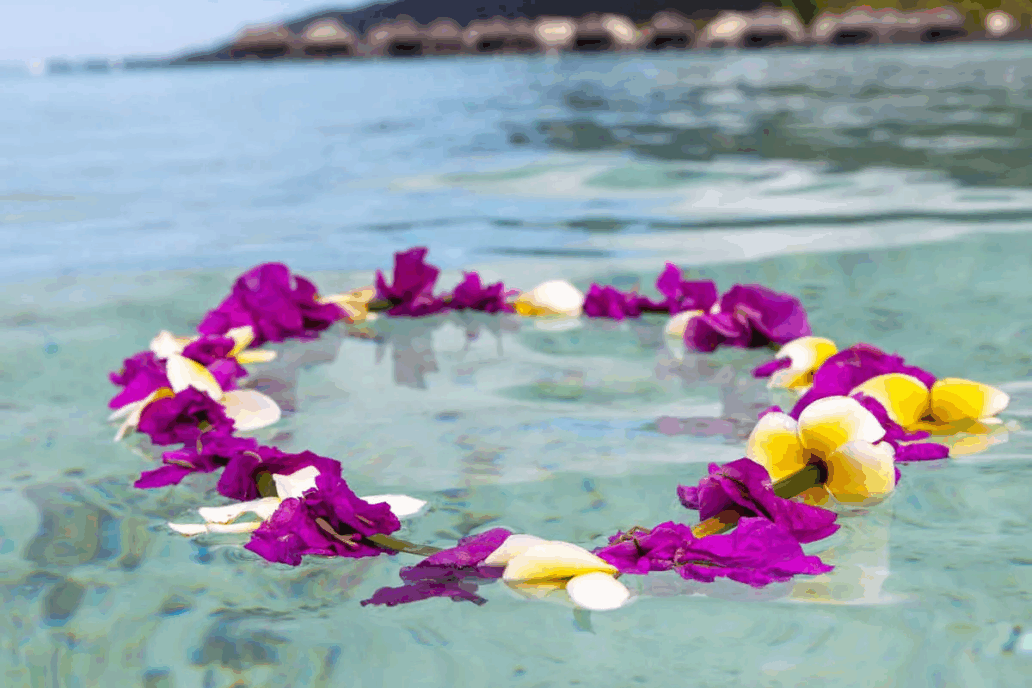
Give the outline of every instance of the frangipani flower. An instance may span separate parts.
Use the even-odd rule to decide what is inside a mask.
[[[196,361],[206,366],[213,362],[204,358],[230,358],[243,365],[273,361],[277,355],[275,351],[259,349],[247,349],[255,341],[255,334],[252,327],[246,325],[229,329],[223,336],[231,340],[231,346],[224,354],[220,351],[209,353],[201,347],[205,339],[216,343],[219,336],[213,335],[202,335],[190,337],[177,336],[166,330],[162,330],[150,343],[150,350],[160,359],[167,359],[169,356],[179,354]]]
[[[303,277],[292,275],[287,266],[280,263],[265,263],[247,271],[235,281],[231,294],[217,307],[208,313],[198,326],[198,331],[203,334],[225,334],[234,328],[247,325],[253,328],[255,345],[259,346],[268,341],[279,342],[291,338],[312,338],[338,321],[347,317],[347,313],[336,304],[319,302],[315,285]]]
[[[332,303],[337,305],[345,311],[347,319],[352,323],[358,323],[363,321],[376,319],[377,313],[369,311],[369,305],[376,295],[376,289],[372,286],[367,286],[344,293],[316,297],[320,303]]]
[[[503,580],[517,591],[533,597],[542,597],[563,589],[574,606],[590,610],[609,610],[618,608],[630,599],[630,591],[612,575],[619,573],[617,568],[585,549],[571,543],[545,540],[527,535],[513,535],[504,542],[501,547],[484,560],[484,565],[504,565]]]
[[[894,449],[891,444],[882,441],[887,433],[875,416],[855,399],[838,396],[818,400],[803,410],[797,421],[785,413],[773,412],[764,414],[748,439],[746,455],[765,468],[773,481],[777,481],[794,473],[810,463],[820,463],[827,472],[826,489],[839,502],[855,505],[870,504],[884,499],[895,487]]]
[[[804,336],[786,343],[777,353],[774,360],[757,367],[753,372],[754,378],[769,378],[768,387],[775,388],[784,388],[804,391],[812,385],[815,373],[825,361],[838,352],[834,342],[826,338],[811,336]]]
[[[540,316],[563,316],[575,318],[580,316],[583,310],[585,296],[581,291],[565,280],[553,280],[542,283],[533,289],[518,296],[513,305],[518,315],[535,317]]]
[[[920,380],[913,376],[901,373],[888,373],[871,378],[854,388],[850,394],[862,393],[875,399],[883,406],[891,419],[908,430],[948,434],[964,429],[971,424],[993,418],[1005,409],[1009,403],[1009,396],[1001,390],[986,384],[957,378],[945,378],[934,381],[930,389]]]

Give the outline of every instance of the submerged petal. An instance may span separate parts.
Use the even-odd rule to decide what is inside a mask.
[[[211,523],[199,524],[182,524],[168,523],[169,527],[176,532],[189,537],[207,533],[224,534],[236,534],[253,532],[262,525],[262,521],[247,521],[247,522],[224,524]]]
[[[848,396],[860,393],[872,397],[882,405],[891,419],[905,428],[909,428],[915,425],[930,412],[930,396],[928,388],[917,378],[911,375],[900,373],[890,373],[873,377],[853,389]]]
[[[747,443],[746,456],[766,469],[772,481],[777,481],[803,468],[809,461],[809,453],[804,448],[798,434],[796,421],[786,414],[778,411],[764,414],[751,433]]]
[[[516,556],[524,553],[531,547],[546,542],[543,538],[528,534],[512,534],[504,541],[501,546],[484,559],[484,564],[490,566],[505,566]]]
[[[619,581],[610,574],[601,572],[592,572],[573,577],[566,585],[566,591],[573,603],[577,606],[589,610],[602,611],[615,609],[624,605],[630,599],[630,591]]]
[[[567,578],[595,571],[610,573],[617,573],[618,569],[592,553],[574,544],[557,541],[548,541],[528,548],[525,552],[514,557],[508,564],[503,574],[504,581],[551,580]]]
[[[1009,395],[995,387],[974,381],[956,378],[943,378],[934,383],[931,390],[931,415],[941,422],[952,422],[967,419],[977,419],[995,416],[1005,409],[1009,403]]]
[[[820,458],[825,458],[836,451],[841,446],[852,441],[875,443],[884,438],[885,432],[875,416],[854,399],[848,397],[832,396],[815,401],[803,410],[798,419],[799,435],[805,448]]]
[[[860,506],[876,503],[882,500],[892,492],[896,484],[893,446],[885,442],[874,444],[863,441],[850,441],[826,458],[828,477],[825,486],[834,498],[841,503]]]
[[[282,500],[278,497],[269,497],[251,501],[237,503],[219,507],[200,507],[198,512],[205,521],[209,523],[225,524],[231,523],[246,513],[253,513],[263,520],[267,520],[276,511]]]
[[[269,426],[280,420],[282,414],[281,410],[274,400],[263,393],[250,389],[240,389],[225,392],[219,401],[223,406],[228,417],[233,420],[235,431],[249,431]]]
[[[525,316],[566,315],[575,317],[581,314],[585,298],[584,294],[570,283],[564,280],[553,280],[542,283],[530,291],[520,294],[514,302],[514,306],[518,314]]]
[[[178,393],[190,387],[194,388],[209,395],[212,399],[219,400],[222,395],[222,389],[215,377],[201,364],[176,353],[168,357],[166,364],[166,373],[173,391]]]

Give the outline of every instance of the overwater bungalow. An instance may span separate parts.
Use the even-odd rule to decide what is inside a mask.
[[[691,47],[695,40],[695,25],[684,16],[675,12],[660,12],[655,15],[645,26],[642,30],[643,37],[642,48],[649,50],[684,49]]]
[[[575,23],[575,32],[574,37],[567,49],[579,52],[593,52],[626,50],[635,48],[642,38],[641,33],[633,23],[626,17],[620,15],[610,14],[597,15],[591,13]]]
[[[534,34],[545,49],[546,54],[554,54],[567,49],[571,46],[576,35],[576,22],[568,17],[542,17],[533,23]]]
[[[312,22],[305,27],[300,36],[304,55],[308,57],[323,58],[350,57],[355,56],[358,51],[359,37],[355,31],[333,18],[324,18]]]
[[[777,46],[804,45],[807,41],[806,31],[798,16],[793,11],[782,9],[763,9],[755,12],[746,13],[732,12],[722,12],[713,20],[706,25],[699,36],[698,45],[707,48],[759,48]]]
[[[365,37],[365,54],[372,56],[387,57],[412,57],[424,55],[424,37],[423,32],[417,24],[410,17],[404,16],[393,20],[387,20],[375,26],[368,31]]]
[[[285,26],[278,24],[263,24],[243,28],[237,35],[229,46],[229,58],[234,59],[271,59],[287,57],[294,55],[297,44],[297,37]]]
[[[453,55],[471,52],[463,39],[463,29],[455,20],[448,18],[441,18],[435,20],[428,25],[424,31],[424,54],[435,55]]]
[[[512,20],[502,17],[495,17],[488,20],[475,20],[468,25],[463,35],[464,42],[475,53],[513,54],[546,52],[548,46],[544,43],[535,31],[534,24],[524,19]]]
[[[814,23],[811,36],[814,43],[832,46],[931,43],[962,39],[967,36],[964,17],[953,8],[940,8],[919,12],[902,12],[892,9],[875,10],[866,6],[852,9],[842,14],[826,13],[819,15]]]

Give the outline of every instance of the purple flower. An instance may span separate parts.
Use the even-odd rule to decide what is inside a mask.
[[[122,371],[110,373],[109,378],[113,384],[123,387],[122,391],[109,401],[109,408],[116,409],[145,398],[154,391],[162,387],[171,387],[166,375],[164,365],[152,351],[144,351],[124,360]]]
[[[359,498],[339,475],[322,473],[315,479],[316,487],[306,492],[303,498],[286,498],[269,519],[256,529],[251,539],[244,547],[268,560],[297,566],[305,555],[337,556],[355,558],[380,555],[386,551],[364,538],[376,534],[388,534],[401,528],[400,523],[387,504],[371,504]]]
[[[234,437],[230,435],[220,435],[206,434],[193,443],[180,449],[166,452],[162,455],[163,465],[159,468],[144,472],[133,486],[138,488],[147,489],[177,484],[188,475],[195,472],[207,473],[219,469],[245,452],[255,452],[259,446],[254,439]]]
[[[718,293],[715,283],[709,280],[701,281],[683,280],[681,270],[671,263],[666,263],[664,271],[658,277],[656,283],[657,290],[666,297],[663,301],[654,302],[644,299],[642,305],[642,310],[650,312],[665,311],[673,315],[684,311],[695,310],[709,311],[718,298]]]
[[[321,456],[309,451],[293,454],[282,452],[277,447],[261,446],[254,451],[242,452],[233,456],[220,477],[217,487],[218,492],[224,496],[242,501],[248,501],[259,498],[258,480],[263,473],[271,475],[289,475],[313,465],[321,475],[330,475],[339,477],[341,473],[341,464],[337,460]]]
[[[868,344],[859,343],[828,358],[815,372],[812,386],[796,403],[790,414],[793,418],[798,419],[800,413],[812,402],[830,396],[846,396],[856,387],[876,376],[892,373],[900,373],[913,376],[930,389],[936,379],[934,375],[918,367],[906,365],[903,357],[893,354],[888,354]]]
[[[641,312],[640,303],[643,299],[634,293],[625,294],[611,286],[601,286],[593,283],[584,297],[583,312],[587,317],[621,320],[626,317],[635,318],[640,316]]]
[[[387,314],[398,316],[408,316],[415,317],[429,315],[447,309],[443,299],[433,296],[432,290],[440,271],[436,266],[425,263],[425,259],[428,249],[424,247],[417,247],[404,252],[395,253],[392,284],[388,285],[381,270],[377,270],[375,282],[377,298],[386,300],[392,305]]]
[[[691,319],[686,328],[684,337],[686,345],[690,350],[708,352],[722,345],[750,348],[765,346],[771,343],[783,344],[811,333],[806,314],[801,302],[793,296],[776,292],[760,285],[735,285],[720,298],[719,313],[707,313]]]
[[[448,304],[454,310],[475,310],[489,313],[510,312],[514,310],[512,306],[506,302],[507,293],[502,282],[483,286],[479,274],[475,272],[464,272],[464,279],[454,289]]]
[[[236,343],[230,338],[218,335],[205,335],[187,345],[183,350],[182,355],[199,363],[207,368],[219,383],[223,390],[235,389],[237,380],[246,376],[248,372],[235,358],[230,355]]]
[[[700,519],[708,519],[727,509],[733,509],[745,516],[764,518],[781,526],[801,543],[813,542],[833,534],[840,527],[835,523],[837,516],[833,512],[780,497],[774,493],[769,475],[763,467],[747,458],[743,458],[720,466],[714,463],[709,465],[709,475],[701,480],[696,487],[678,486],[677,493],[682,503],[686,508],[698,510]]]
[[[721,576],[757,587],[762,587],[772,582],[788,580],[799,574],[814,575],[830,571],[832,567],[822,563],[817,556],[805,556],[798,540],[782,527],[766,519],[744,517],[730,534],[696,538],[688,526],[671,522],[661,524],[650,530],[637,529],[612,537],[609,545],[594,553],[626,573],[644,574],[650,571],[675,570],[685,579],[711,582]]]
[[[896,462],[905,462],[935,460],[947,458],[949,454],[949,446],[930,442],[916,442],[931,436],[925,431],[907,432],[904,428],[890,418],[885,408],[877,400],[870,396],[862,393],[851,396],[875,416],[880,424],[886,431],[883,441],[889,442],[893,446]],[[907,441],[912,444],[900,444]]]
[[[137,427],[138,431],[148,434],[155,444],[164,445],[178,443],[189,444],[194,442],[203,435],[230,435],[233,429],[233,421],[226,415],[222,406],[206,394],[190,387],[170,397],[159,399],[147,405],[143,410]]]
[[[457,546],[434,554],[414,566],[402,568],[400,575],[405,585],[393,588],[387,587],[377,590],[371,598],[362,601],[362,605],[370,604],[391,606],[436,597],[449,597],[455,600],[468,600],[481,605],[486,601],[476,594],[478,584],[500,578],[505,567],[487,567],[482,565],[483,560],[499,547],[512,534],[507,529],[495,528],[480,534],[461,539]]]
[[[251,345],[259,346],[269,341],[278,342],[294,337],[306,339],[314,337],[337,321],[346,317],[345,311],[335,304],[323,304],[316,301],[317,289],[311,282],[301,277],[292,275],[287,267],[280,263],[266,263],[251,269],[239,277],[234,284],[232,292],[218,307],[207,314],[198,327],[200,334],[221,335],[236,327],[250,325],[256,335]]]

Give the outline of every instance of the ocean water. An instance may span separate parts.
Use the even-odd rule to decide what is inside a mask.
[[[5,686],[579,686],[858,686],[1011,687],[1032,685],[1032,530],[1030,523],[1032,361],[1032,47],[982,44],[827,51],[401,61],[227,67],[4,80],[0,89],[0,432],[0,668]],[[1006,432],[947,462],[908,466],[893,498],[863,513],[844,514],[838,534],[806,548],[837,567],[834,573],[757,590],[736,583],[692,584],[667,576],[625,577],[636,598],[622,610],[584,615],[559,605],[523,600],[498,583],[480,588],[484,606],[436,599],[390,609],[358,605],[417,559],[405,554],[355,561],[309,559],[298,568],[269,564],[241,548],[240,537],[180,538],[164,523],[197,520],[195,507],[220,503],[213,476],[194,476],[175,488],[141,492],[130,485],[161,453],[142,440],[112,444],[107,374],[164,328],[187,334],[243,270],[261,261],[282,260],[329,292],[366,284],[394,251],[425,244],[449,288],[465,267],[523,289],[550,278],[649,286],[666,260],[719,283],[760,282],[802,298],[815,331],[844,345],[866,340],[939,374],[984,380],[1011,393]],[[738,459],[758,410],[785,400],[748,376],[770,352],[727,351],[691,357],[663,342],[661,318],[554,330],[503,316],[378,321],[362,338],[337,327],[315,342],[286,344],[252,382],[281,401],[284,421],[257,434],[262,442],[339,458],[358,494],[402,492],[430,501],[429,512],[406,523],[402,537],[441,546],[497,525],[596,548],[618,529],[692,518],[677,502],[674,486],[698,481],[709,463]]]

